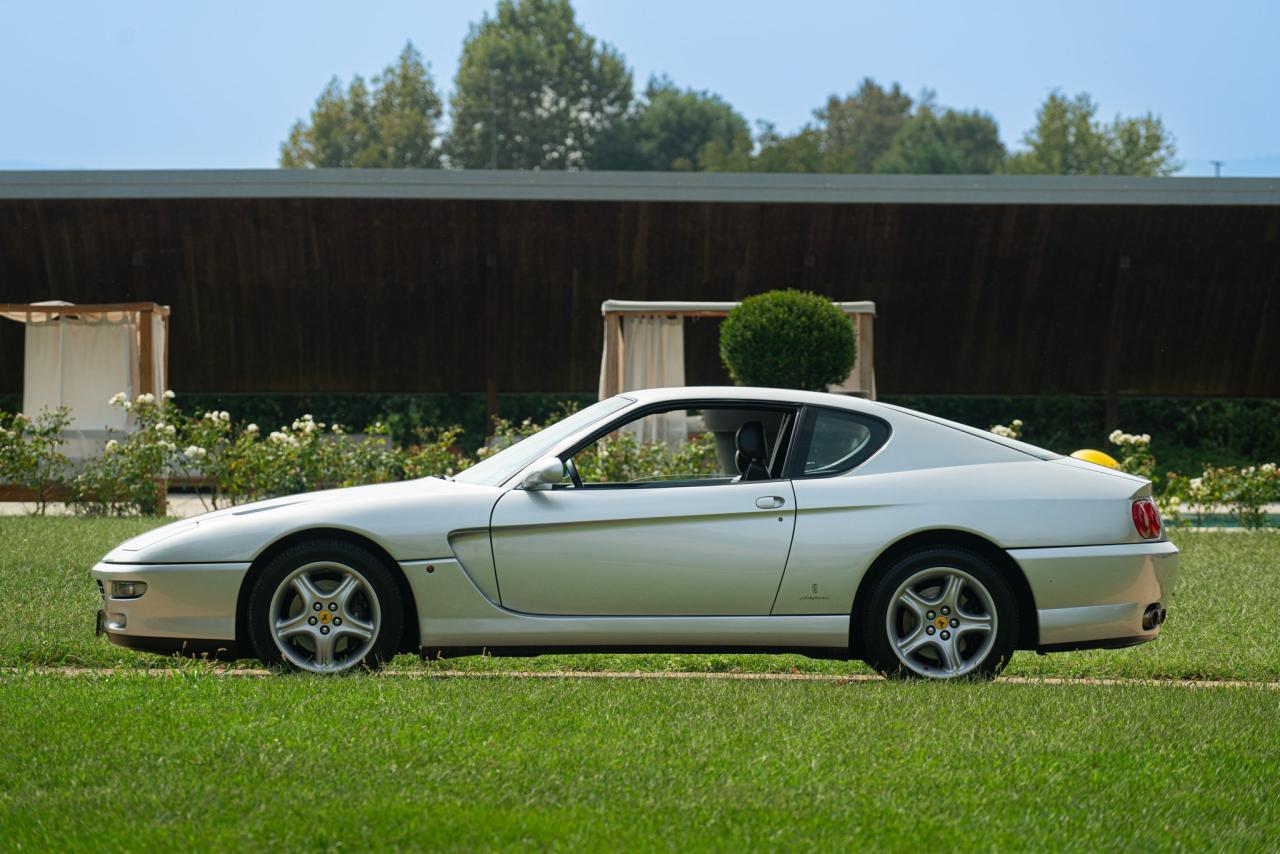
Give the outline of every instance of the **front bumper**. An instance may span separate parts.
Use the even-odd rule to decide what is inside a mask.
[[[176,564],[120,564],[102,562],[93,567],[92,574],[98,584],[103,606],[96,624],[113,643],[130,648],[161,652],[210,652],[234,649],[236,634],[236,608],[241,585],[250,563]],[[119,598],[112,596],[112,581],[144,581],[147,585],[146,591],[139,597]]]
[[[1047,651],[1067,649],[1126,646],[1148,641],[1158,636],[1161,627],[1143,628],[1143,614],[1150,605],[1168,606],[1177,576],[1179,550],[1167,540],[1149,543],[1051,548],[1015,549],[1009,552],[1024,572],[1036,603],[1039,631],[1038,648]]]

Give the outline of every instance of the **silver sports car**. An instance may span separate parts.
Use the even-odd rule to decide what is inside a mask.
[[[601,651],[797,652],[817,657],[863,659],[885,674],[937,678],[996,675],[1018,648],[1042,652],[1139,644],[1158,636],[1175,579],[1179,552],[1164,535],[1148,481],[906,409],[844,396],[773,389],[716,387],[639,390],[598,402],[446,479],[434,478],[297,495],[231,508],[159,528],[120,545],[92,569],[104,602],[98,625],[117,645],[152,651],[254,656],[268,664],[321,673],[376,666],[403,650],[434,657]],[[677,446],[690,435],[714,436],[716,464],[687,474],[608,483],[588,461],[620,433]]]

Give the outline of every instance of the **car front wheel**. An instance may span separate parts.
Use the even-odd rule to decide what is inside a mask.
[[[396,583],[383,563],[366,550],[345,541],[314,541],[291,547],[271,561],[256,581],[249,600],[249,633],[257,655],[267,665],[283,665],[292,669],[320,673],[337,673],[359,668],[376,669],[396,654],[403,621]]]
[[[1006,580],[980,555],[958,548],[926,548],[902,557],[880,578],[860,619],[868,663],[885,675],[935,679],[951,679],[961,677],[994,678],[1010,660],[1018,635],[1018,616],[1014,596]]]

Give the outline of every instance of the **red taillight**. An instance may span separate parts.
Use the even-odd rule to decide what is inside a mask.
[[[1158,512],[1153,502],[1149,499],[1141,499],[1133,502],[1131,509],[1132,520],[1137,531],[1143,539],[1154,539],[1159,537],[1161,533],[1161,523]]]

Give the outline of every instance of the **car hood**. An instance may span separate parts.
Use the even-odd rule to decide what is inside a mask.
[[[275,541],[307,531],[338,530],[362,536],[387,551],[397,561],[449,556],[448,533],[458,529],[487,527],[489,512],[502,490],[433,478],[336,489],[285,496],[219,510],[156,528],[121,544],[103,559],[113,563],[194,563],[251,561]]]

